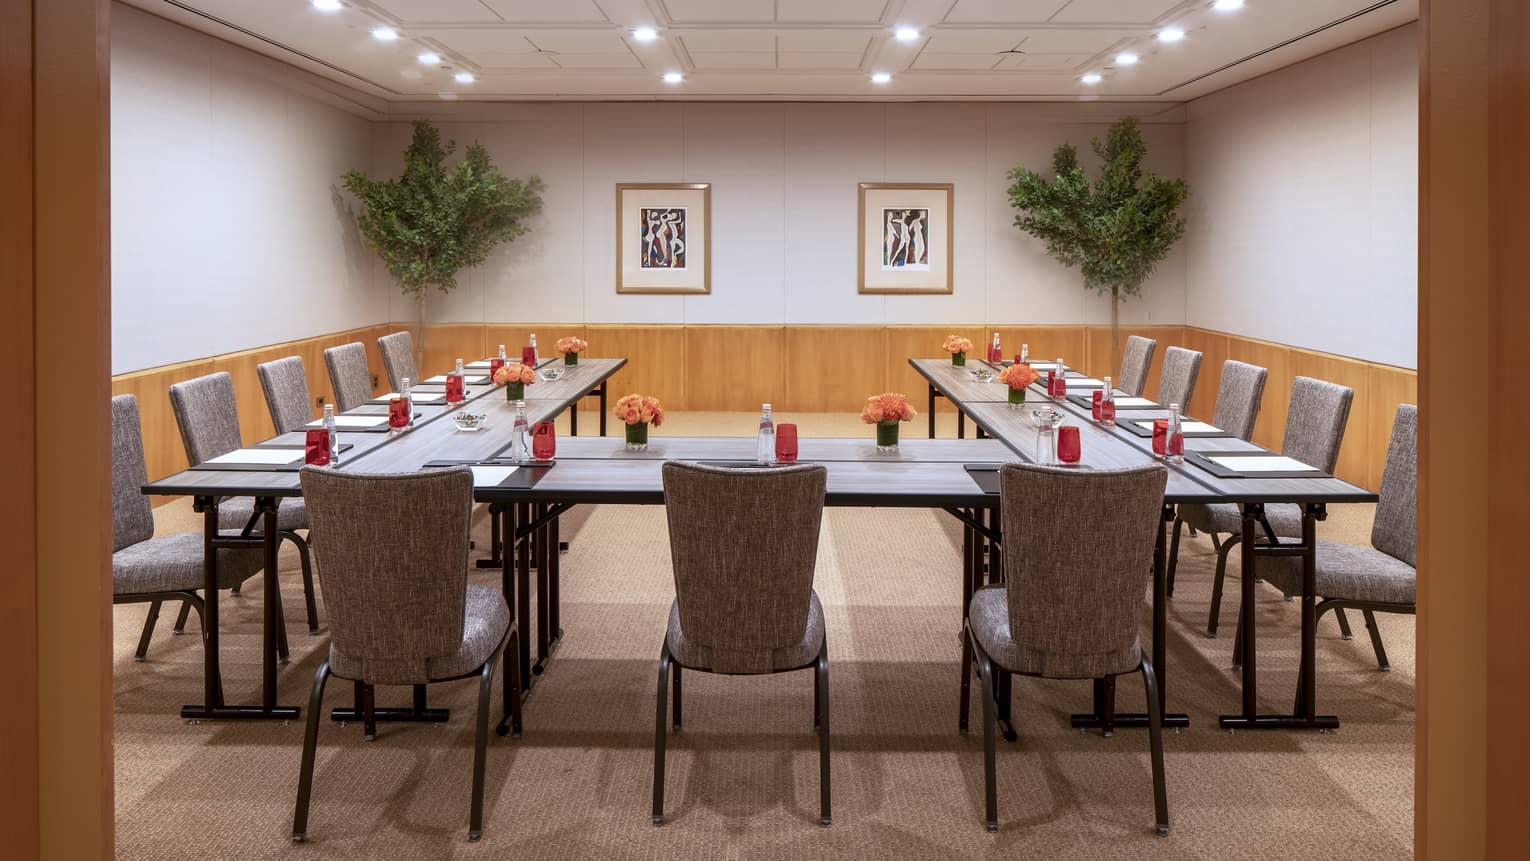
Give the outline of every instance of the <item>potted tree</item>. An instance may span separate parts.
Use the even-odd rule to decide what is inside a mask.
[[[1189,190],[1184,180],[1163,178],[1144,171],[1140,164],[1147,151],[1135,118],[1127,117],[1111,127],[1104,141],[1092,139],[1092,149],[1102,162],[1100,174],[1092,183],[1079,161],[1075,146],[1063,144],[1054,151],[1052,180],[1021,166],[1008,173],[1013,183],[1008,190],[1017,227],[1046,242],[1047,253],[1065,265],[1081,268],[1086,288],[1111,295],[1111,368],[1119,367],[1119,304],[1123,296],[1139,296],[1142,284],[1185,231],[1185,220],[1177,213]]]
[[[455,151],[455,141],[442,142],[440,131],[427,121],[415,121],[412,141],[404,153],[405,167],[400,178],[375,180],[355,169],[343,176],[344,185],[363,206],[356,220],[363,239],[379,255],[405,296],[416,301],[418,316],[415,339],[417,365],[423,366],[424,331],[430,287],[447,293],[456,287],[456,274],[463,268],[481,265],[495,246],[528,232],[527,217],[541,209],[543,183],[536,175],[524,180],[505,177],[492,162],[485,148],[475,141],[456,164],[448,167],[445,160]]]

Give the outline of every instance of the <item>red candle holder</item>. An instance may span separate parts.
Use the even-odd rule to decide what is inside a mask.
[[[1095,390],[1092,394],[1092,417],[1097,422],[1102,421],[1102,408],[1103,390]]]
[[[330,462],[331,449],[328,429],[322,428],[307,430],[305,444],[305,463],[314,466],[327,466]]]
[[[464,384],[462,375],[453,373],[447,375],[445,386],[445,399],[447,403],[452,404],[461,403],[464,399]]]
[[[788,464],[795,463],[798,455],[798,427],[793,423],[784,423],[776,427],[775,436],[775,454],[778,462]]]
[[[1167,447],[1168,423],[1168,419],[1156,419],[1153,424],[1152,449],[1155,455],[1162,456],[1166,454]]]
[[[531,346],[525,346],[522,351],[521,360],[525,366],[534,368],[536,364],[536,355],[535,348]]]
[[[1066,464],[1077,464],[1081,457],[1081,443],[1079,427],[1071,425],[1067,425],[1058,428],[1057,451],[1059,462]]]
[[[393,428],[398,429],[406,427],[410,423],[411,413],[409,400],[397,395],[389,400],[388,425]]]
[[[556,445],[555,425],[549,421],[541,421],[534,426],[532,437],[532,456],[538,460],[551,460],[555,457]]]

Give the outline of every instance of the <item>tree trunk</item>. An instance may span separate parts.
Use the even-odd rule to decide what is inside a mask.
[[[1120,362],[1119,315],[1119,287],[1113,286],[1111,295],[1112,299],[1111,310],[1111,364],[1108,372],[1114,374],[1119,374]]]
[[[417,295],[417,319],[414,327],[415,365],[417,372],[423,377],[426,371],[425,366],[425,342],[427,327],[428,295],[426,289],[421,289]],[[422,380],[415,380],[416,384]]]

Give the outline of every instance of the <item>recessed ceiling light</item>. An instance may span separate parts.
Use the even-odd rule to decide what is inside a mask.
[[[435,65],[441,63],[441,56],[435,53],[427,51],[420,53],[417,57],[417,61],[423,65]]]
[[[1080,77],[1081,82],[1087,85],[1094,85],[1100,83],[1102,80],[1102,76],[1096,72],[1089,72]]]
[[[920,36],[920,32],[917,28],[909,26],[904,26],[896,29],[895,33],[895,37],[898,41],[905,42],[911,42],[917,40]]]
[[[880,85],[884,85],[890,82],[892,77],[890,73],[882,72],[876,72],[871,75],[871,81],[876,84]]]
[[[1213,8],[1218,11],[1234,11],[1244,6],[1244,0],[1214,0],[1213,4]]]
[[[464,71],[455,73],[454,78],[457,82],[463,84],[471,84],[476,80],[475,76],[470,72]]]
[[[340,0],[312,0],[312,6],[319,11],[331,12],[341,10],[342,6]]]
[[[1116,64],[1122,66],[1131,66],[1139,63],[1139,56],[1131,52],[1123,52],[1116,55],[1115,60]]]
[[[654,28],[648,27],[636,28],[632,33],[632,37],[637,41],[642,42],[650,42],[656,40],[658,36],[657,32]]]
[[[377,27],[371,31],[373,38],[382,41],[393,41],[398,39],[398,32],[389,27]]]
[[[684,79],[683,73],[672,71],[664,74],[662,78],[664,82],[672,85],[681,83]]]
[[[1167,27],[1159,32],[1157,37],[1160,42],[1171,43],[1180,41],[1185,38],[1185,30],[1175,27]]]

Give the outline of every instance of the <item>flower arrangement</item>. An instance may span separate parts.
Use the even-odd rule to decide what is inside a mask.
[[[555,351],[564,356],[565,364],[574,365],[578,363],[579,354],[588,348],[587,342],[577,337],[565,337],[559,339],[554,346]]]
[[[650,423],[654,428],[662,425],[665,413],[662,403],[656,398],[633,393],[620,398],[616,403],[613,411],[616,417],[622,420],[626,426],[626,448],[631,451],[641,451],[647,448],[647,434]]]
[[[861,412],[861,422],[877,425],[877,446],[879,451],[888,452],[895,450],[898,443],[899,422],[911,420],[918,414],[903,394],[890,392],[869,397]]]
[[[495,371],[492,378],[495,385],[502,385],[506,387],[507,400],[514,401],[524,398],[524,386],[535,381],[536,373],[534,369],[518,362],[504,365]]]
[[[1008,400],[1010,404],[1019,405],[1025,402],[1027,388],[1039,379],[1039,374],[1027,363],[1016,363],[1002,370],[998,375],[998,379],[1007,385],[1009,390]]]
[[[942,345],[942,349],[951,354],[952,366],[964,366],[966,355],[973,347],[971,340],[957,335],[948,335]]]

